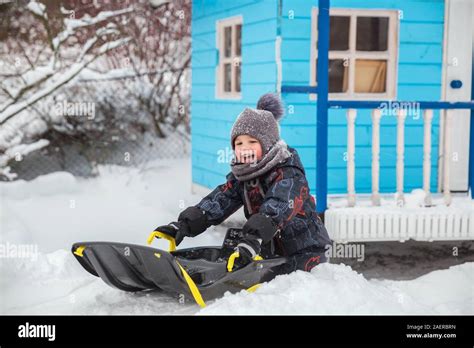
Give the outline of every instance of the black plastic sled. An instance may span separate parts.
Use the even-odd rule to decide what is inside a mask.
[[[241,229],[230,228],[221,247],[200,247],[175,250],[174,239],[159,232],[154,232],[150,235],[149,244],[156,237],[161,237],[171,240],[170,252],[145,246],[112,242],[85,242],[75,243],[72,247],[72,251],[79,262],[89,273],[102,279],[109,285],[118,289],[131,292],[160,289],[166,292],[174,294],[181,294],[190,299],[194,299],[201,307],[205,307],[205,301],[220,297],[227,291],[234,293],[243,290],[254,291],[261,283],[269,281],[279,274],[281,266],[287,263],[287,259],[283,257],[258,258],[242,268],[233,269],[234,259],[239,256],[233,250],[242,236]]]

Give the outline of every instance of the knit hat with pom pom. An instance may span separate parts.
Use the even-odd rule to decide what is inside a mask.
[[[278,121],[283,115],[283,106],[281,101],[277,95],[269,93],[260,97],[256,109],[251,108],[247,108],[239,115],[232,128],[231,133],[231,144],[233,149],[235,149],[235,139],[240,135],[248,135],[258,139],[262,147],[263,156],[270,150],[272,146],[280,140],[280,135]]]

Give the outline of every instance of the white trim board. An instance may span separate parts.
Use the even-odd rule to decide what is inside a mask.
[[[472,32],[474,24],[474,5],[472,0],[446,0],[445,9],[444,41],[443,48],[442,100],[449,101],[467,101],[471,99],[472,73],[472,37],[465,34]],[[468,188],[469,153],[470,121],[470,110],[452,110],[440,112],[440,145],[445,143],[446,139],[450,139],[448,146],[450,150],[448,154],[451,158],[448,176],[450,191],[467,192]],[[439,177],[438,187],[440,191],[443,186],[444,175],[443,162],[444,155],[443,150],[444,146],[440,146]],[[454,90],[450,85],[452,80],[462,80],[462,87]],[[446,118],[449,114],[449,131],[446,127]],[[450,132],[447,138],[446,131]]]

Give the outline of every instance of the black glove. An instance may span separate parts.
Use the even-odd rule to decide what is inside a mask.
[[[253,214],[248,220],[243,227],[243,232],[244,236],[248,236],[252,235],[260,238],[263,243],[269,242],[274,236],[277,231],[277,227],[272,218],[266,215],[260,214]]]
[[[155,231],[158,231],[166,234],[174,238],[177,246],[179,245],[187,234],[189,229],[186,223],[177,221],[179,222],[172,222],[167,225],[160,226],[155,229]]]
[[[194,237],[205,231],[210,225],[207,220],[206,212],[203,210],[194,206],[192,206],[187,208],[179,214],[178,221],[187,224],[186,232],[187,232],[186,236]]]
[[[259,255],[261,250],[261,239],[257,237],[252,235],[248,235],[240,241],[235,250],[235,251],[239,252],[239,256],[235,262],[237,268],[243,267],[248,264],[253,260],[255,256]]]
[[[187,208],[182,212],[180,214],[177,222],[171,222],[170,224],[157,227],[154,231],[159,231],[164,233],[174,238],[176,242],[176,247],[180,244],[185,237],[194,237],[199,234],[205,231],[209,225],[208,226],[207,218],[205,214],[205,211],[193,206]]]

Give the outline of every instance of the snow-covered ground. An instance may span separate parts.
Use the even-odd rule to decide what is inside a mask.
[[[92,179],[78,179],[67,173],[56,173],[43,176],[29,182],[19,181],[0,184],[0,245],[3,249],[0,255],[0,313],[7,314],[248,314],[455,314],[474,313],[474,263],[470,262],[435,271],[412,280],[401,281],[374,279],[368,280],[348,266],[341,264],[324,264],[309,273],[299,272],[278,277],[268,284],[264,284],[254,293],[227,294],[222,298],[209,303],[203,311],[192,302],[180,303],[177,298],[159,292],[127,293],[113,289],[83,270],[68,249],[74,242],[92,240],[110,240],[144,245],[147,235],[157,226],[175,220],[179,212],[187,206],[199,202],[200,196],[190,194],[190,164],[188,160],[163,160],[150,163],[141,169],[112,166],[101,167],[99,177]],[[221,244],[225,227],[219,226],[211,229],[197,238],[185,240],[180,247]],[[12,250],[21,246],[38,251],[20,257],[13,255]],[[166,241],[156,241],[154,246],[167,249]],[[228,225],[238,225],[239,217],[234,217]]]

